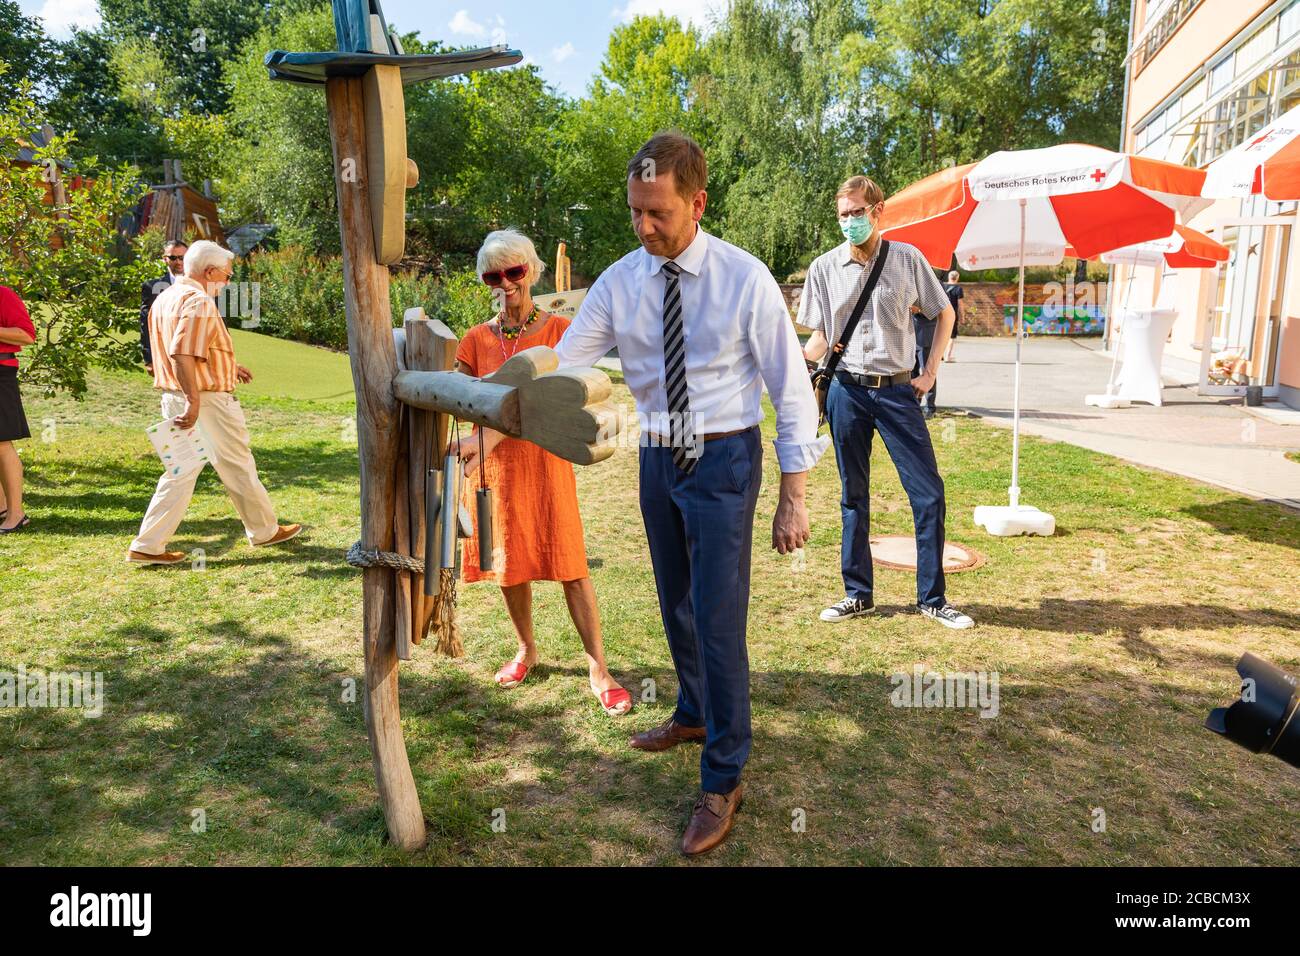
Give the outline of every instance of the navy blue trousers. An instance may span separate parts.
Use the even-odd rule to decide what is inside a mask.
[[[675,721],[685,726],[707,728],[701,761],[701,789],[724,794],[736,787],[750,751],[752,741],[746,627],[749,598],[753,520],[762,477],[760,430],[754,428],[740,434],[703,443],[698,465],[689,476],[676,467],[670,448],[645,446],[640,449],[640,502],[652,560],[662,618],[678,679]]]
[[[929,432],[910,382],[874,390],[845,381],[837,374],[827,394],[827,412],[842,485],[841,509],[842,523],[841,566],[846,595],[871,602],[873,598],[873,571],[869,539],[870,502],[869,497],[870,458],[874,431],[880,432],[911,504],[917,549],[917,603],[940,608],[945,602],[945,583],[942,565],[946,511],[943,481],[939,474]]]

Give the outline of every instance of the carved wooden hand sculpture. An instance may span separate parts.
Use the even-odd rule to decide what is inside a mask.
[[[487,378],[477,379],[458,372],[399,371],[394,381],[394,395],[405,404],[450,414],[463,421],[478,423],[536,444],[569,461],[586,465],[604,460],[613,453],[620,425],[618,410],[608,399],[612,388],[606,373],[594,368],[558,369],[558,357],[550,347],[534,347],[518,353]]]
[[[515,436],[534,443],[560,457],[578,464],[591,464],[608,458],[614,451],[619,425],[617,408],[609,401],[611,382],[604,372],[591,368],[558,369],[558,356],[551,348],[533,347],[516,354],[491,375],[482,379],[486,383],[515,387],[518,396],[520,428]]]

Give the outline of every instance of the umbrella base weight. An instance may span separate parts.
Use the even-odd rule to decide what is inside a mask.
[[[1085,405],[1103,408],[1126,408],[1131,407],[1131,401],[1127,398],[1118,395],[1108,394],[1090,394],[1085,397]]]
[[[1053,516],[1031,506],[977,506],[974,511],[974,521],[977,526],[983,526],[988,533],[997,536],[1013,536],[1027,534],[1049,536],[1053,534],[1055,529],[1055,520]]]

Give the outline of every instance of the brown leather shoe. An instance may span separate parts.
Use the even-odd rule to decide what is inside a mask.
[[[303,525],[296,523],[294,524],[278,526],[277,531],[271,538],[261,542],[252,542],[255,547],[274,545],[287,541],[295,537],[302,531]]]
[[[177,551],[165,551],[156,555],[129,549],[127,557],[127,563],[154,565],[174,565],[186,561],[186,553]]]
[[[692,817],[683,835],[681,851],[685,856],[693,856],[707,852],[722,843],[732,829],[736,812],[741,804],[743,796],[743,785],[739,784],[730,793],[720,794],[702,791],[695,804]]]
[[[679,743],[693,741],[703,741],[706,735],[706,727],[688,727],[678,724],[671,717],[667,722],[650,730],[633,735],[629,740],[629,745],[634,748],[652,752],[660,752],[671,748]]]

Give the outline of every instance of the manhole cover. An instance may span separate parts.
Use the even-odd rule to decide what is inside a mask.
[[[903,535],[889,535],[869,538],[873,563],[881,567],[903,570],[916,570],[916,555],[915,538]],[[953,573],[978,568],[984,565],[986,557],[968,546],[946,541],[942,566],[945,573]]]

